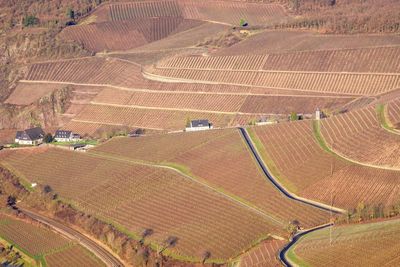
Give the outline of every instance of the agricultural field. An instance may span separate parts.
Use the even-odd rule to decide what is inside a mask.
[[[354,49],[328,50],[306,51],[298,52],[255,55],[222,56],[200,57],[176,57],[168,61],[157,63],[158,68],[178,69],[213,70],[245,70],[298,71],[329,72],[345,72],[368,73],[398,73],[400,70],[396,60],[399,56],[400,50],[400,45],[393,47],[385,47]]]
[[[301,30],[283,30],[277,31],[268,30],[251,36],[247,39],[232,46],[216,51],[213,55],[220,56],[231,56],[249,54],[272,54],[293,52],[306,51],[312,53],[321,50],[330,50],[339,52],[343,49],[370,48],[374,47],[378,48],[390,46],[396,46],[400,45],[400,37],[395,34],[390,35],[370,34],[357,35],[321,34],[316,32]]]
[[[0,164],[5,181],[41,201],[51,207],[57,218],[67,218],[72,227],[90,232],[117,254],[107,256],[130,266],[141,260],[147,265],[188,267],[217,265],[223,267],[280,266],[286,259],[280,253],[301,229],[307,233],[286,255],[301,266],[374,266],[399,264],[399,247],[395,242],[399,220],[384,221],[400,214],[400,43],[397,0],[323,0],[131,0],[93,1],[71,0],[70,6],[55,0],[40,1],[0,1],[0,55],[0,92]],[[102,266],[101,262],[83,247],[45,228],[0,216],[0,238],[19,246],[23,252],[47,266]],[[84,143],[96,144],[84,151],[71,151],[70,142],[30,147],[16,145],[16,131],[41,126],[47,134],[62,130],[80,134]],[[207,120],[214,127],[206,131],[189,131],[188,126],[196,129],[194,120]],[[4,206],[14,206],[7,187],[0,186]],[[327,227],[334,222],[332,244],[327,241],[327,229],[308,233],[313,228]],[[17,207],[23,207],[28,198],[17,199]],[[50,200],[46,185],[57,196]],[[318,110],[324,114],[316,120]]]
[[[263,242],[258,246],[249,251],[243,255],[240,259],[239,267],[272,267],[281,266],[277,259],[277,255],[280,248],[287,242],[280,240],[268,240]]]
[[[83,25],[79,25],[67,27],[60,35],[60,37],[66,40],[72,40],[83,45],[83,46],[91,51],[97,52],[110,51],[116,51],[129,50],[165,38],[170,35],[185,31],[201,25],[202,21],[188,20],[179,17],[175,18],[170,18],[156,18],[136,19],[127,21],[115,22],[106,22]]]
[[[77,263],[82,263],[82,266],[105,266],[101,261],[80,245],[76,244],[60,235],[55,233],[48,229],[40,226],[7,216],[0,216],[0,238],[4,240],[8,243],[14,246],[33,259],[39,266],[39,262],[45,262],[47,266],[71,266]]]
[[[136,164],[130,160],[121,160],[113,156],[98,156],[90,154],[82,154],[56,149],[48,149],[30,154],[16,151],[2,161],[5,166],[16,171],[27,180],[49,185],[62,197],[71,201],[81,210],[112,222],[135,235],[139,234],[145,229],[151,229],[155,232],[149,237],[149,241],[159,246],[170,236],[175,236],[178,241],[175,247],[170,248],[170,252],[177,257],[188,260],[197,260],[204,251],[211,251],[212,259],[218,261],[225,261],[231,257],[235,257],[261,239],[272,233],[279,235],[285,235],[285,223],[274,220],[268,215],[230,197],[221,191],[189,178],[169,169],[153,167],[148,165]],[[48,169],[39,164],[43,161],[47,162]]]
[[[94,149],[94,153],[109,154],[118,157],[122,157],[141,161],[145,161],[174,166],[203,181],[215,188],[220,188],[230,194],[234,195],[282,221],[299,220],[302,225],[309,226],[318,224],[328,219],[328,213],[317,211],[312,208],[302,205],[282,197],[279,193],[262,175],[257,167],[239,133],[237,129],[227,130],[210,131],[206,133],[183,133],[144,137],[139,139],[119,138],[108,142]],[[279,208],[273,203],[280,202]],[[157,153],[150,153],[150,151],[157,151]]]
[[[277,22],[283,22],[288,21],[288,16],[283,6],[276,4],[264,4],[228,1],[212,1],[208,0],[204,2],[181,0],[175,1],[144,1],[133,3],[114,3],[102,6],[94,14],[96,22],[105,21],[123,21],[149,17],[182,17],[186,19],[193,19],[206,21],[210,21],[223,24],[234,25],[239,25],[240,20],[244,18],[250,25],[270,25]]]
[[[397,219],[394,220],[352,225],[343,225],[335,226],[331,229],[327,228],[308,234],[300,239],[288,253],[289,258],[294,262],[306,266],[372,266],[397,265],[400,261],[400,245],[396,237],[399,233],[400,229],[400,221]]]
[[[5,103],[9,104],[20,105],[29,105],[37,101],[42,97],[49,94],[58,89],[61,89],[65,85],[57,84],[34,84],[22,83],[18,83],[15,89],[5,102]]]
[[[240,71],[210,70],[155,68],[153,73],[166,79],[188,82],[192,81],[196,82],[211,83],[217,83],[239,85],[248,85],[279,89],[288,89],[311,92],[321,92],[345,94],[368,95],[375,95],[387,92],[396,89],[400,84],[400,76],[397,74],[377,74],[355,73],[340,73],[318,72],[299,72],[277,71]]]
[[[394,205],[399,202],[399,176],[398,171],[392,170],[379,169],[355,164],[325,151],[316,137],[315,129],[310,121],[302,121],[269,126],[256,127],[250,130],[253,139],[256,143],[261,154],[274,176],[291,191],[303,197],[311,199],[328,204],[332,204],[342,208],[349,209],[355,208],[360,203],[365,203],[369,205],[377,205],[382,204],[386,206]]]
[[[369,165],[400,170],[400,158],[398,157],[400,150],[400,135],[390,132],[384,129],[378,117],[378,112],[376,107],[372,105],[366,108],[356,110],[326,119],[321,122],[321,133],[330,148],[336,153],[354,161]]]
[[[399,99],[392,101],[388,103],[387,111],[388,115],[388,122],[396,128],[400,128],[400,97]]]

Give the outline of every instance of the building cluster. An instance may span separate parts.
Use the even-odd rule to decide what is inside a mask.
[[[36,127],[32,128],[26,129],[22,131],[17,131],[15,138],[15,143],[22,145],[39,145],[43,143],[46,135],[42,128],[40,127]],[[51,136],[54,141],[59,142],[77,142],[81,140],[81,136],[80,135],[67,130],[57,130],[54,135],[55,136]]]

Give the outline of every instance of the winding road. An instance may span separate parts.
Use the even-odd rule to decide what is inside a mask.
[[[343,214],[347,212],[342,209],[321,203],[311,200],[300,197],[290,192],[275,178],[273,176],[268,169],[268,168],[261,157],[258,151],[245,128],[240,127],[239,129],[241,134],[249,148],[256,160],[259,166],[266,177],[274,186],[277,189],[286,197],[295,201],[317,208],[326,211],[332,212],[336,214]]]
[[[76,241],[94,254],[108,266],[117,267],[121,267],[125,265],[111,253],[103,247],[91,239],[75,230],[65,225],[47,217],[19,207],[18,209],[27,216],[37,221],[50,227],[57,232],[72,239]]]
[[[295,201],[317,208],[321,210],[328,211],[337,214],[344,214],[346,211],[342,209],[300,197],[290,192],[273,177],[260,155],[248,133],[245,128],[239,127],[239,130],[243,138],[257,162],[262,171],[266,177],[274,186],[278,190],[286,197]],[[281,250],[279,254],[279,258],[283,265],[289,267],[296,265],[286,258],[286,252],[303,236],[307,234],[333,225],[333,223],[327,223],[329,224],[322,225],[309,229],[302,231],[295,235],[289,243]]]
[[[330,227],[334,224],[330,223],[329,223],[324,225],[323,225],[313,228],[300,232],[293,237],[289,243],[285,245],[285,246],[280,252],[278,256],[280,261],[287,267],[295,266],[295,264],[290,261],[290,260],[286,258],[286,252],[303,236],[312,232],[323,229],[329,227]]]

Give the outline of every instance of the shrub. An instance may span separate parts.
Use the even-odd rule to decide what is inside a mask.
[[[27,27],[37,25],[39,23],[39,19],[36,17],[32,15],[28,15],[24,17],[22,22],[24,27]]]

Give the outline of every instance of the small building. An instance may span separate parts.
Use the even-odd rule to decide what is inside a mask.
[[[38,145],[42,143],[44,138],[45,134],[41,127],[37,127],[33,128],[27,129],[23,131],[17,131],[15,139],[15,142],[21,145]]]
[[[72,131],[64,130],[57,130],[55,133],[54,140],[56,140],[58,142],[70,142],[77,141],[81,140],[81,136],[78,134],[73,133]]]
[[[203,120],[192,120],[188,126],[186,127],[186,131],[195,131],[208,130],[213,128],[212,124],[207,120],[205,119],[201,119]]]

